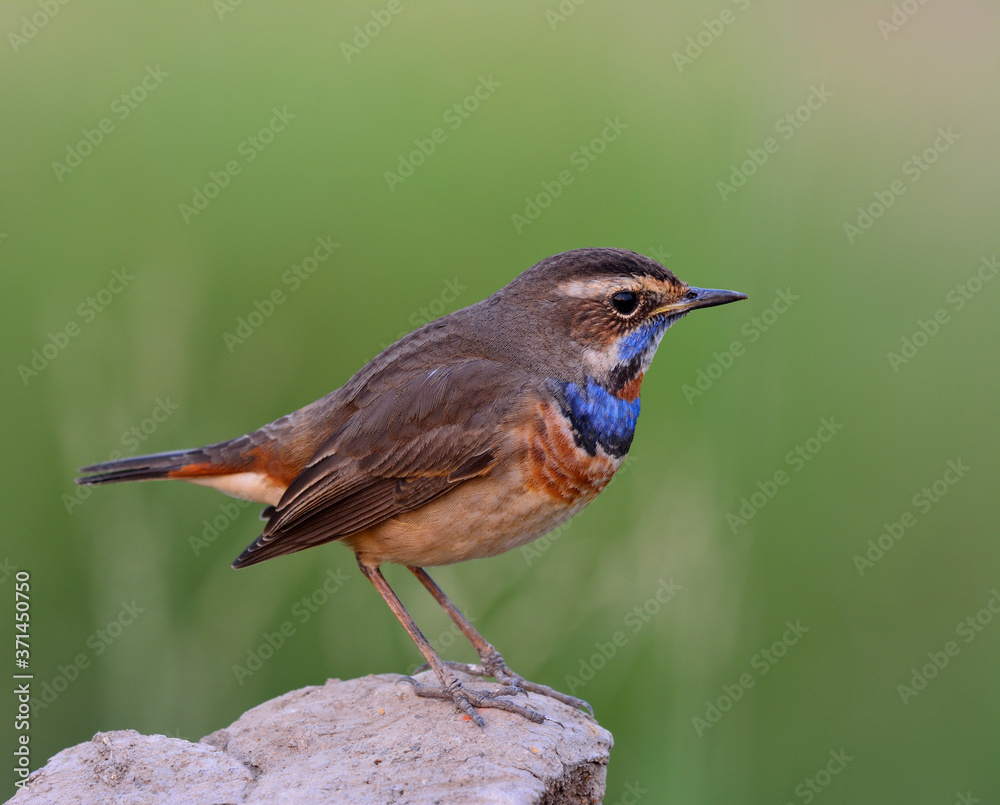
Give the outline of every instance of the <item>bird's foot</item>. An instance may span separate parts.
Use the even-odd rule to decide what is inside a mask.
[[[485,727],[485,722],[475,708],[490,708],[503,710],[520,715],[535,723],[542,723],[549,719],[544,715],[500,697],[518,695],[526,692],[521,688],[505,685],[495,690],[475,690],[465,687],[455,675],[446,671],[444,675],[439,675],[442,679],[443,685],[434,685],[420,682],[409,676],[401,677],[401,681],[405,681],[411,684],[416,695],[421,697],[443,699],[451,699],[459,709],[480,727]]]
[[[459,670],[469,675],[479,677],[493,677],[502,685],[517,689],[521,692],[530,692],[540,694],[564,703],[575,709],[585,709],[594,718],[594,711],[590,704],[584,700],[558,691],[548,686],[532,682],[511,671],[504,661],[501,655],[495,649],[482,658],[482,664],[470,664],[454,662],[444,662],[446,666],[454,670]]]

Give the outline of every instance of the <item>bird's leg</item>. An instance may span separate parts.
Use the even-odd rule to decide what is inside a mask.
[[[593,717],[593,709],[586,701],[557,691],[547,686],[528,681],[511,671],[496,648],[479,633],[423,568],[408,566],[409,570],[414,574],[448,614],[475,649],[482,662],[481,666],[456,663],[445,663],[451,667],[459,668],[470,675],[494,677],[502,684],[541,694],[565,703],[575,708],[585,708]]]
[[[358,563],[362,573],[369,579],[413,640],[441,682],[442,687],[418,683],[410,677],[403,677],[413,685],[416,695],[424,697],[450,699],[479,726],[485,726],[485,722],[475,708],[494,708],[516,713],[536,723],[545,722],[545,716],[509,701],[495,697],[514,695],[521,692],[518,688],[505,685],[496,691],[477,691],[466,688],[446,665],[435,651],[384,578],[378,567],[369,567],[358,558]]]

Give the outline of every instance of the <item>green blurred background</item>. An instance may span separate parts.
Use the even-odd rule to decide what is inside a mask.
[[[999,803],[1000,643],[998,545],[998,294],[989,260],[1000,253],[1000,6],[994,3],[426,3],[421,4],[200,3],[112,4],[5,2],[0,10],[2,336],[6,354],[2,611],[14,612],[12,569],[31,571],[33,692],[62,689],[34,712],[32,766],[101,730],[128,728],[197,740],[267,698],[330,678],[410,670],[420,655],[341,546],[332,545],[235,573],[229,563],[261,530],[256,506],[234,507],[216,492],[175,483],[79,490],[72,482],[77,467],[109,457],[195,446],[241,434],[329,392],[396,337],[429,317],[478,301],[545,256],[580,246],[628,247],[661,259],[690,284],[746,291],[749,302],[696,314],[669,333],[644,387],[644,409],[629,465],[602,498],[552,539],[499,558],[441,569],[434,575],[520,674],[585,696],[614,736],[607,803],[632,795],[657,803],[803,802],[954,803],[960,793]],[[405,571],[386,573],[429,636],[451,658],[471,658],[438,608]],[[249,677],[233,673],[286,620],[296,633]],[[512,220],[564,170],[574,179],[528,226]],[[241,344],[224,338],[277,288],[284,300]],[[286,273],[313,253],[318,237],[340,244],[297,288]],[[240,170],[196,216],[182,210],[232,160]],[[3,790],[12,792],[13,695],[3,698]],[[440,127],[434,151],[400,184],[385,177]],[[871,566],[857,564],[884,530],[905,517],[910,526]],[[952,640],[958,652],[918,691],[913,676]],[[342,569],[347,581],[312,613],[300,605]],[[733,519],[760,488],[755,515],[743,525]],[[598,653],[619,631],[626,640],[607,661]],[[585,156],[611,120],[618,131]],[[968,468],[946,481],[949,460]],[[680,587],[662,606],[655,593]]]

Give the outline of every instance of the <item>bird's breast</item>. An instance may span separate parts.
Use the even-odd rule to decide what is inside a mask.
[[[505,436],[496,465],[487,474],[461,483],[451,492],[414,511],[403,513],[374,529],[345,538],[345,542],[372,564],[391,562],[420,566],[435,566],[496,555],[532,541],[568,520],[594,499],[606,487],[622,463],[624,457],[610,452],[602,445],[622,442],[624,426],[610,425],[599,415],[590,426],[575,425],[565,412],[566,403],[543,394],[522,406],[513,418],[505,423]],[[593,440],[592,453],[583,445]],[[589,435],[580,436],[580,427]]]
[[[569,506],[588,502],[605,487],[620,466],[631,439],[638,408],[615,411],[615,405],[609,401],[600,401],[568,384],[570,388],[563,400],[538,401],[531,419],[521,431],[525,452],[525,484],[532,491]]]

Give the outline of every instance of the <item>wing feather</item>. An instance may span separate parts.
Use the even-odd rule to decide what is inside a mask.
[[[263,533],[233,564],[240,567],[335,540],[373,527],[400,514],[411,511],[448,492],[463,482],[489,472],[496,463],[498,449],[505,433],[504,421],[530,382],[523,371],[487,358],[469,358],[431,369],[417,365],[398,373],[395,385],[387,385],[383,377],[370,384],[369,391],[354,389],[350,403],[356,410],[316,452],[303,472],[289,485]]]

